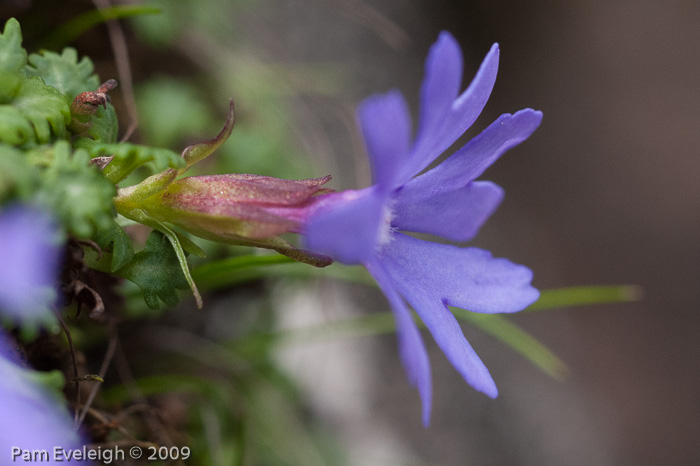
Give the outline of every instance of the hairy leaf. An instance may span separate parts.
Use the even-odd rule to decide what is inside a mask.
[[[16,19],[10,18],[6,23],[3,31],[0,35],[0,72],[9,73],[17,73],[27,64],[27,52],[21,47],[22,39],[20,24]]]
[[[98,108],[97,113],[92,117],[91,126],[88,132],[89,136],[97,143],[116,143],[118,132],[118,122],[116,112],[112,104],[108,103],[105,108]]]
[[[0,200],[4,201],[9,198],[27,199],[32,193],[36,185],[36,178],[35,173],[32,168],[27,159],[22,152],[10,146],[4,144],[0,144]]]
[[[116,221],[113,220],[108,228],[103,228],[98,231],[94,239],[101,248],[111,250],[112,252],[110,271],[113,272],[127,265],[134,257],[134,249],[130,238],[124,230]]]
[[[84,56],[79,62],[77,51],[72,48],[65,48],[61,54],[49,51],[44,51],[40,54],[31,54],[28,58],[28,65],[23,72],[29,77],[39,77],[43,79],[45,84],[55,88],[68,97],[70,102],[79,94],[88,91],[94,91],[100,84],[98,76],[93,73],[94,69],[92,61]]]
[[[136,254],[130,263],[116,271],[115,274],[125,278],[137,284],[142,290],[146,304],[153,309],[157,309],[159,305],[159,298],[168,306],[175,306],[179,301],[176,289],[188,289],[189,287],[181,268],[178,258],[170,242],[161,232],[153,231],[149,236],[144,249]]]
[[[113,144],[107,144],[99,143],[87,148],[91,157],[106,156],[114,156],[114,158],[103,171],[105,177],[115,184],[121,181],[137,168],[149,162],[153,163],[154,167],[154,171],[159,172],[169,168],[182,168],[185,164],[184,160],[176,153],[167,149],[157,148],[127,143]]]
[[[113,198],[116,193],[116,188],[104,178],[96,167],[90,165],[90,158],[87,152],[83,150],[77,150],[71,154],[69,143],[65,141],[61,141],[54,146],[52,163],[41,175],[41,188],[36,195],[37,201],[49,207],[63,223],[67,230],[80,237],[91,237],[98,229],[108,229],[114,216]]]
[[[25,117],[20,110],[10,105],[0,105],[0,142],[6,143],[15,146],[20,146],[35,140],[34,131],[32,125]]]
[[[38,78],[32,78],[23,81],[17,96],[13,102],[13,106],[19,109],[25,117],[33,126],[37,142],[42,143],[49,143],[52,134],[58,137],[66,135],[66,126],[70,121],[71,116],[69,104],[65,96],[52,87],[46,85]]]

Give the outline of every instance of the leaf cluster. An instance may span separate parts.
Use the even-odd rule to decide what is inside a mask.
[[[177,303],[176,289],[182,287],[183,271],[168,272],[178,237],[173,236],[158,249],[152,238],[141,253],[135,254],[130,238],[115,221],[117,214],[114,203],[118,184],[138,168],[147,165],[155,172],[183,168],[186,162],[180,155],[168,149],[117,142],[118,124],[114,108],[107,99],[89,115],[73,104],[77,96],[95,94],[100,83],[91,60],[86,57],[79,58],[75,49],[65,48],[59,53],[48,51],[29,54],[22,46],[22,34],[18,20],[9,19],[0,33],[0,203],[5,204],[16,202],[37,205],[54,215],[64,233],[80,238],[96,240],[114,260],[109,271],[133,281],[143,289],[145,300],[150,307],[157,307],[159,297],[170,306]],[[187,268],[186,262],[179,260],[178,267]]]

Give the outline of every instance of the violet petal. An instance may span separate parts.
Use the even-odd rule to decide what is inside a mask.
[[[406,157],[409,149],[411,133],[411,123],[407,103],[399,91],[393,91],[386,94],[373,96],[365,100],[358,109],[358,117],[372,169],[373,183],[390,190],[399,168]]]
[[[49,288],[57,276],[60,256],[60,247],[54,243],[56,231],[55,226],[46,214],[37,210],[20,206],[11,206],[0,212],[0,261],[3,265],[0,269],[0,315],[5,315],[15,322],[31,324],[53,318],[52,314],[48,313],[46,305],[52,296]]]
[[[493,258],[490,252],[476,248],[461,248],[451,245],[427,242],[396,232],[393,236],[391,242],[381,250],[381,259],[392,265],[386,268],[402,295],[408,299],[407,290],[411,290],[411,294],[425,296],[428,300],[455,306],[475,312],[490,313],[515,312],[523,309],[539,298],[539,292],[531,286],[532,272],[527,267],[515,264],[503,258]]]
[[[389,301],[396,320],[399,349],[399,353],[410,383],[417,388],[421,398],[422,406],[422,416],[423,424],[427,427],[429,422],[432,398],[432,388],[430,364],[425,346],[419,331],[408,308],[389,280],[379,262],[366,264],[367,268],[375,279]]]
[[[430,275],[434,263],[428,264],[421,263],[420,260],[435,253],[439,244],[424,242],[397,233],[397,238],[385,247],[382,259],[390,278],[391,282],[416,311],[433,336],[436,342],[454,367],[473,388],[493,398],[497,397],[498,391],[488,370],[466,339],[458,322],[441,298],[441,287],[437,286]],[[441,266],[445,272],[441,275],[453,275],[455,262],[437,250],[440,260],[446,261]],[[408,263],[413,270],[423,270],[423,276],[415,273],[405,274]],[[410,253],[408,257],[402,256],[406,252]],[[402,238],[408,239],[406,245]]]
[[[29,450],[46,450],[52,454],[54,448],[75,449],[80,446],[80,440],[77,434],[73,432],[71,419],[67,410],[58,401],[34,381],[32,372],[11,362],[9,344],[0,333],[0,415],[0,449],[4,456],[11,454],[13,447]],[[77,465],[79,461],[56,462],[50,455],[44,464],[59,464]]]
[[[326,206],[319,208],[309,221],[304,232],[305,236],[305,248],[331,257],[335,260],[349,265],[365,263],[375,255],[384,213],[385,196],[373,187],[360,191],[348,191],[341,193],[327,195],[325,199]]]
[[[503,197],[503,189],[493,183],[486,181],[474,181],[463,187],[435,194],[428,190],[404,189],[400,191],[394,209],[395,219],[391,224],[400,230],[433,234],[454,241],[469,241],[476,235],[483,224],[497,208]]]
[[[412,180],[404,186],[403,191],[423,192],[427,191],[434,192],[438,190],[450,191],[462,186],[478,177],[506,151],[527,139],[538,127],[542,118],[542,113],[531,109],[524,109],[512,115],[506,114],[502,115],[477,136],[439,165]]]
[[[401,181],[405,182],[425,168],[456,141],[475,121],[486,104],[494,85],[498,68],[499,49],[498,44],[494,44],[482,63],[475,77],[467,89],[445,110],[441,118],[430,117],[439,121],[434,124],[424,124],[426,129],[419,132],[409,157],[410,162],[405,164],[401,172]],[[457,47],[456,43],[450,45],[454,40],[448,33],[442,33],[441,40],[434,47],[426,65],[426,73],[425,82],[433,81],[432,75],[441,72],[441,68],[438,64],[437,58],[444,56],[452,60],[454,59],[454,53],[442,53],[442,49]],[[421,111],[432,106],[427,92],[421,92]],[[436,60],[432,59],[435,54]]]

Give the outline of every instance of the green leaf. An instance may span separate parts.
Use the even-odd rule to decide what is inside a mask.
[[[124,179],[137,168],[147,163],[153,163],[155,172],[160,172],[168,168],[183,168],[186,162],[177,154],[170,150],[126,143],[112,144],[97,143],[87,148],[91,157],[106,156],[114,156],[113,160],[104,168],[103,172],[104,176],[114,184],[118,183]],[[86,146],[84,142],[80,144]]]
[[[91,126],[88,133],[94,142],[99,143],[114,143],[117,141],[118,131],[118,121],[115,109],[111,103],[107,103],[106,108],[98,107],[96,114],[92,116],[91,122]]]
[[[4,30],[0,35],[0,71],[6,73],[17,73],[27,64],[27,53],[22,47],[22,36],[19,22],[15,18],[10,18],[5,24]]]
[[[70,108],[66,97],[53,87],[47,86],[38,78],[32,78],[24,81],[21,86],[13,105],[21,111],[33,126],[39,143],[48,143],[52,132],[57,138],[66,135],[66,125],[71,121]]]
[[[107,228],[100,229],[94,237],[95,241],[102,249],[111,249],[112,253],[110,273],[120,269],[132,261],[134,257],[134,252],[133,245],[129,236],[124,230],[116,221],[112,220],[111,225]]]
[[[100,84],[98,76],[93,73],[94,69],[92,61],[84,56],[79,62],[77,51],[72,48],[65,48],[61,54],[49,51],[43,51],[39,54],[31,54],[28,58],[28,65],[24,71],[27,77],[41,77],[45,84],[55,88],[65,95],[70,102],[80,93],[88,91],[94,91]]]
[[[57,48],[78,38],[88,30],[106,21],[140,15],[147,15],[160,13],[160,9],[146,5],[117,5],[108,8],[91,10],[65,23],[55,30],[47,39],[45,43]]]
[[[36,201],[43,205],[48,206],[61,220],[66,229],[79,237],[91,237],[97,230],[108,229],[113,221],[114,214],[113,198],[116,193],[116,187],[104,178],[96,167],[90,164],[90,156],[83,150],[77,150],[71,154],[70,146],[67,141],[59,141],[53,148],[53,158],[49,167],[40,174],[40,187],[35,196]]]
[[[176,289],[184,290],[189,288],[186,278],[181,269],[179,260],[168,238],[162,233],[154,230],[149,236],[144,249],[136,254],[130,263],[116,271],[115,274],[136,283],[142,290],[145,301],[150,308],[155,309],[159,307],[159,297],[167,306],[175,306],[179,301]]]
[[[616,285],[612,286],[587,286],[563,288],[547,290],[542,291],[539,299],[523,312],[556,309],[584,305],[614,303],[636,301],[642,298],[642,290],[639,286],[629,285]]]
[[[557,380],[562,380],[568,375],[569,370],[565,363],[558,358],[554,353],[528,333],[521,329],[502,315],[498,314],[480,314],[457,308],[450,308],[454,315],[459,319],[467,322],[484,332],[499,340],[525,358],[548,375]]]
[[[12,73],[0,71],[0,104],[4,104],[11,103],[16,96],[19,89],[22,83],[25,79],[20,73]]]
[[[44,84],[40,78],[22,79],[16,94],[10,105],[0,105],[0,129],[0,142],[4,142],[14,145],[23,145],[36,142],[43,143],[50,142],[52,136],[61,137],[66,134],[66,126],[70,120],[70,110],[66,97],[57,90]]]
[[[28,198],[34,190],[37,183],[35,172],[22,152],[10,146],[4,144],[0,144],[0,200],[4,201],[7,197],[15,197],[24,200]],[[0,126],[3,125],[0,118]]]
[[[21,146],[27,143],[34,141],[35,137],[33,128],[30,122],[25,117],[20,110],[10,105],[0,105],[0,141],[15,146]]]
[[[196,283],[204,290],[218,289],[234,284],[237,278],[244,274],[251,269],[255,269],[270,265],[290,263],[295,263],[294,259],[281,255],[246,255],[242,256],[231,257],[221,260],[204,264],[192,270],[192,276]]]

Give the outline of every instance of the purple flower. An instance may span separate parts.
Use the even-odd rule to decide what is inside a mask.
[[[398,91],[371,97],[362,103],[358,111],[359,123],[370,159],[375,185],[362,190],[327,194],[305,229],[306,247],[346,264],[363,264],[373,276],[389,300],[396,318],[400,355],[411,382],[418,388],[423,403],[423,421],[426,426],[429,420],[432,388],[427,352],[406,303],[414,308],[452,364],[472,387],[492,397],[497,396],[497,388],[487,369],[466,340],[448,305],[485,313],[516,312],[536,301],[540,293],[530,285],[532,274],[528,268],[494,257],[488,251],[423,241],[402,233],[406,231],[431,234],[455,241],[470,241],[500,203],[504,191],[493,183],[474,180],[504,152],[527,138],[540,124],[542,113],[529,109],[502,116],[440,165],[414,178],[460,137],[476,119],[487,102],[496,78],[499,52],[498,45],[494,44],[469,87],[459,95],[462,76],[461,51],[453,36],[443,31],[429,53],[421,93],[421,115],[415,139],[411,142],[411,123],[406,102]]]
[[[57,233],[55,226],[46,214],[31,208],[19,206],[11,206],[4,209],[0,214],[0,316],[16,323],[31,327],[37,324],[54,322],[54,318],[47,306],[55,296],[51,286],[57,275],[60,256],[60,250],[56,241]]]
[[[21,206],[12,206],[0,212],[0,318],[11,321],[25,328],[49,322],[54,318],[47,306],[53,294],[50,288],[58,273],[59,249],[55,241],[57,232],[49,217],[42,212]],[[23,454],[37,449],[39,456],[32,456],[32,460],[48,464],[57,464],[54,454],[54,447],[73,449],[79,446],[79,437],[73,432],[71,420],[64,406],[65,400],[57,393],[53,396],[39,383],[37,374],[14,363],[10,348],[4,334],[0,331],[0,456],[22,462]],[[74,462],[60,461],[61,464],[78,464]]]
[[[22,463],[23,455],[29,454],[34,461],[44,464],[79,464],[74,461],[70,461],[54,456],[54,448],[58,447],[67,450],[73,450],[81,445],[79,437],[73,430],[70,417],[64,406],[62,397],[52,395],[37,382],[36,374],[13,363],[8,344],[5,340],[4,335],[0,332],[0,456],[5,460],[11,458],[17,463]],[[37,451],[36,456],[32,456],[32,451]]]

